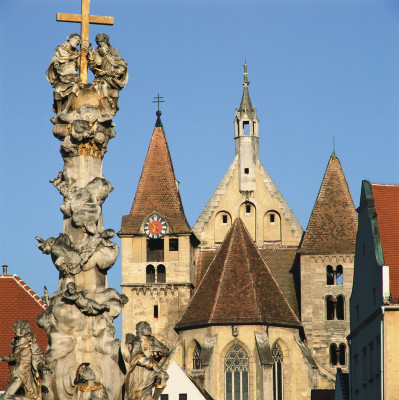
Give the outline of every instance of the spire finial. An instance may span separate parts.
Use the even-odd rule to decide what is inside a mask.
[[[333,135],[333,148],[332,157],[336,157],[335,146],[335,138]]]
[[[156,111],[157,119],[155,126],[156,127],[163,127],[160,117],[161,117],[162,113],[159,108],[159,104],[166,101],[162,100],[161,99],[165,98],[161,96],[160,96],[158,92],[158,95],[155,97],[154,98],[153,103],[157,103],[158,110]]]
[[[246,86],[247,86],[251,83],[248,80],[248,76],[247,67],[246,60],[245,58],[244,70],[243,77],[244,75],[244,80],[243,85]]]

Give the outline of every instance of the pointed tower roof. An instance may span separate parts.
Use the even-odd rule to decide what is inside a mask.
[[[248,87],[250,83],[248,80],[247,64],[245,62],[244,66],[244,70],[243,77],[244,75],[243,89],[243,93],[242,98],[238,112],[242,117],[245,113],[251,120],[253,118],[255,111],[253,106],[249,95],[249,91]]]
[[[211,263],[185,311],[176,326],[176,330],[183,330],[202,326],[238,324],[265,324],[297,327],[301,325],[299,321],[270,270],[264,262],[250,235],[241,219],[237,218],[233,224],[218,252]]]
[[[163,126],[160,118],[161,113],[158,109],[156,123],[148,150],[132,207],[129,215],[122,217],[122,225],[119,234],[137,234],[145,218],[152,213],[157,213],[167,221],[171,233],[190,233],[191,229],[185,216],[175,176],[172,162]]]
[[[357,213],[339,160],[336,156],[334,151],[329,160],[321,185],[306,231],[301,244],[299,252],[303,254],[354,254],[357,229]]]

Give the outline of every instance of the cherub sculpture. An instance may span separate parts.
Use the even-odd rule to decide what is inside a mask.
[[[96,377],[95,372],[89,367],[90,363],[81,363],[76,372],[76,386],[73,395],[72,400],[108,400],[108,396],[106,390],[101,383],[95,381]]]
[[[21,393],[21,398],[34,399],[41,399],[41,378],[45,370],[49,370],[44,365],[44,360],[43,355],[37,343],[35,336],[31,331],[29,322],[24,320],[19,320],[14,323],[14,332],[16,336],[13,338],[11,343],[12,353],[8,356],[4,356],[0,357],[0,361],[4,361],[9,363],[11,371],[11,377],[4,395],[4,400],[14,399]]]
[[[80,52],[76,47],[81,44],[81,39],[79,34],[75,33],[70,35],[69,35],[66,42],[56,47],[54,54],[46,73],[47,78],[54,89],[54,110],[56,114],[62,111],[68,111],[74,97],[78,94],[80,81],[78,73],[80,58]]]
[[[118,111],[118,106],[117,101],[119,96],[119,92],[127,83],[128,79],[127,64],[122,58],[118,50],[114,47],[110,45],[109,36],[103,33],[99,33],[95,39],[98,46],[95,50],[89,49],[88,64],[95,77],[93,84],[102,99],[102,107],[113,115]]]
[[[142,321],[136,324],[136,336],[130,333],[126,335],[124,347],[126,351],[123,352],[124,359],[128,364],[128,369],[125,380],[125,395],[126,400],[134,400],[138,399],[145,400],[158,400],[166,385],[168,378],[168,374],[161,368],[160,363],[162,359],[170,354],[169,349],[152,335],[152,331],[149,322]],[[153,388],[155,392],[152,394]]]
[[[79,292],[77,290],[75,283],[71,282],[67,284],[67,290],[63,294],[64,299],[69,302],[75,304],[78,309],[83,313],[87,315],[98,315],[104,312],[110,310],[109,306],[105,304],[100,304],[94,300],[87,298],[88,290],[85,289]]]

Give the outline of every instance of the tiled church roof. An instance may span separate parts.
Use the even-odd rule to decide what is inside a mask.
[[[371,184],[372,191],[377,218],[378,228],[385,265],[389,266],[391,298],[395,303],[399,303],[399,185]]]
[[[237,218],[205,274],[185,311],[176,326],[177,331],[195,327],[214,325],[237,324],[269,324],[299,327],[300,322],[289,304],[277,282],[263,260],[256,246],[241,219]]]
[[[355,247],[357,228],[357,216],[353,201],[339,160],[334,153],[329,160],[323,180],[310,218],[309,223],[299,250],[301,254],[343,254],[347,253],[351,254],[355,252]]]
[[[10,342],[14,336],[13,329],[13,324],[18,320],[27,320],[30,324],[31,330],[36,336],[39,346],[42,351],[46,350],[48,339],[45,331],[37,326],[36,322],[36,318],[39,313],[45,310],[46,306],[39,296],[21,279],[16,275],[0,275],[0,326],[1,330],[0,341],[0,355],[2,356],[11,354]],[[0,362],[0,391],[5,390],[10,376],[9,368],[6,362]]]
[[[145,218],[149,216],[152,212],[157,212],[166,220],[170,229],[170,233],[184,233],[192,232],[185,216],[176,180],[165,133],[161,124],[157,122],[157,126],[155,127],[144,164],[131,210],[129,215],[122,217],[122,225],[119,234],[137,234]]]

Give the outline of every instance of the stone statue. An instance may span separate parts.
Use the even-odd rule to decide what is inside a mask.
[[[118,111],[118,106],[117,101],[119,96],[119,92],[127,83],[128,79],[127,64],[122,58],[118,50],[114,47],[110,45],[109,36],[103,33],[99,33],[95,39],[98,46],[95,50],[89,49],[88,64],[95,77],[93,84],[102,99],[102,107],[113,115]]]
[[[152,335],[152,331],[149,323],[145,321],[141,321],[136,326],[136,337],[132,334],[127,334],[125,340],[125,351],[122,353],[128,365],[125,381],[125,400],[134,400],[138,399],[145,400],[159,399],[166,385],[168,378],[168,374],[160,366],[160,361],[165,357],[169,355],[169,349]]]
[[[37,246],[44,254],[51,254],[52,261],[58,270],[65,275],[74,275],[80,272],[82,268],[81,264],[82,260],[79,249],[67,234],[60,234],[57,238],[51,237],[45,240],[37,236],[36,239],[38,241]]]
[[[82,363],[78,368],[76,372],[76,387],[73,395],[72,400],[108,400],[108,396],[106,390],[101,383],[95,382],[96,376],[93,370],[89,367],[90,363]]]
[[[77,46],[81,44],[81,39],[79,34],[76,33],[69,35],[66,42],[56,47],[54,54],[46,73],[47,78],[54,89],[54,110],[56,114],[62,111],[68,111],[74,96],[76,96],[79,90],[80,79],[78,73],[80,58],[80,53],[77,49]]]
[[[5,361],[9,363],[11,371],[11,377],[4,395],[4,400],[14,399],[16,398],[41,399],[41,378],[44,370],[48,370],[44,365],[44,360],[43,355],[36,341],[35,335],[31,331],[29,322],[24,320],[19,320],[14,323],[14,332],[16,336],[13,338],[11,343],[12,353],[8,356],[4,356],[0,357],[0,361]]]
[[[63,293],[64,299],[76,305],[77,308],[82,312],[87,315],[97,315],[105,311],[109,311],[110,309],[108,305],[104,304],[100,304],[94,300],[87,298],[88,290],[85,289],[79,292],[77,291],[75,283],[69,282],[67,285],[67,290]]]

